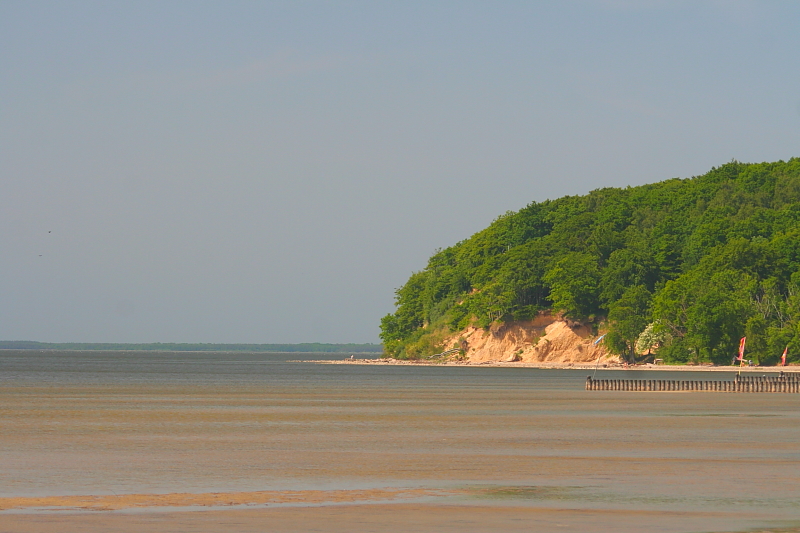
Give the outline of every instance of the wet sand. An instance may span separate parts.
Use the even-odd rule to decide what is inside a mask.
[[[651,511],[566,510],[558,508],[537,508],[514,506],[496,507],[465,505],[402,504],[383,504],[216,511],[194,511],[159,513],[98,513],[90,515],[1,515],[0,530],[21,533],[62,532],[101,533],[112,532],[127,533],[156,531],[161,532],[182,532],[261,533],[267,531],[293,533],[315,532],[342,533],[365,532],[388,533],[440,532],[447,533],[474,532],[517,532],[562,533],[566,531],[607,533],[622,532],[677,532],[710,531],[704,528],[711,522],[731,532],[747,530],[762,533],[796,533],[800,528],[779,526],[754,529],[748,517],[732,513],[723,514]]]
[[[104,379],[1,384],[0,403],[0,531],[416,531],[776,531],[800,527],[800,422],[796,395],[593,392],[580,390],[586,373],[494,369],[478,372],[455,368],[329,367],[293,364],[297,367],[322,369],[320,376],[281,377],[269,382],[170,379],[109,383]]]

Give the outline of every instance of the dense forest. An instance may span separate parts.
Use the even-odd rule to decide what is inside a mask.
[[[0,349],[27,350],[61,350],[126,351],[213,351],[260,352],[293,352],[316,353],[379,353],[383,349],[379,344],[339,344],[317,343],[281,344],[226,344],[204,343],[48,343],[32,341],[0,341]]]
[[[386,355],[402,358],[417,358],[437,352],[445,335],[473,323],[488,328],[492,323],[528,319],[546,308],[562,314],[566,319],[592,325],[607,334],[603,341],[609,350],[630,360],[653,349],[668,362],[730,364],[741,337],[747,335],[747,358],[761,364],[774,364],[788,344],[790,362],[800,355],[800,157],[784,162],[749,164],[732,161],[701,176],[635,187],[597,189],[584,196],[570,196],[533,204],[501,216],[487,228],[452,246],[435,252],[424,269],[414,273],[396,293],[396,312],[381,319],[381,335]]]

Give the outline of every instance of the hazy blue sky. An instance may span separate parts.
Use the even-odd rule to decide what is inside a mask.
[[[800,156],[800,2],[697,1],[473,2],[46,2],[2,0],[0,12],[0,339],[130,342],[377,342],[379,318],[393,309],[394,290],[435,251],[472,235],[499,215],[529,203],[608,186],[626,186],[700,174],[731,159],[752,162]]]

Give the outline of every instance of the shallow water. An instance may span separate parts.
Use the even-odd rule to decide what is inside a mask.
[[[57,495],[367,489],[393,487],[447,490],[451,492],[425,502],[498,509],[508,507],[579,512],[661,513],[666,516],[697,513],[697,530],[729,530],[800,521],[800,395],[776,394],[591,392],[582,390],[588,371],[512,368],[325,365],[289,361],[322,358],[320,354],[96,352],[27,352],[0,351],[0,497]],[[721,379],[721,374],[658,371],[657,379]],[[597,377],[618,378],[618,372],[600,370]]]

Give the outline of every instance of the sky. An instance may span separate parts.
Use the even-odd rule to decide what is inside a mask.
[[[394,310],[394,291],[437,250],[469,237],[505,212],[548,199],[701,174],[732,159],[751,163],[800,157],[800,2],[717,1],[399,2],[206,2],[1,1],[0,6],[0,339],[57,342],[203,342],[216,343],[379,342],[379,318]]]

